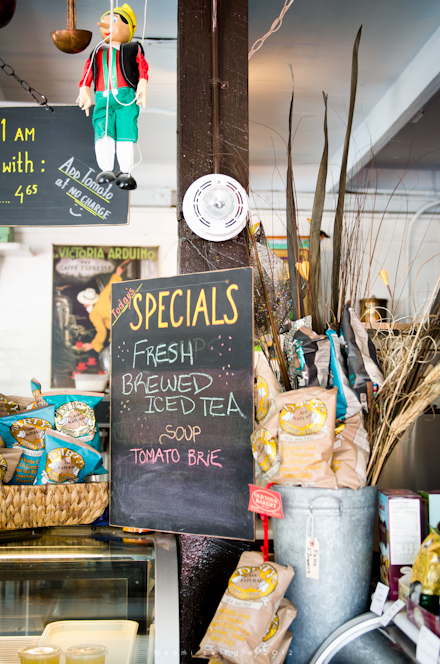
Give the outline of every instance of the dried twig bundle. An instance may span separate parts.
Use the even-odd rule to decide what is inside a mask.
[[[374,342],[385,378],[384,382],[376,394],[366,422],[371,444],[371,454],[368,470],[368,479],[370,484],[376,484],[383,467],[396,445],[412,426],[416,420],[440,393],[440,366],[437,354],[438,344],[440,340],[440,307],[435,298],[440,282],[439,277],[429,302],[421,318],[404,329],[397,329],[392,323],[386,332],[377,331]]]

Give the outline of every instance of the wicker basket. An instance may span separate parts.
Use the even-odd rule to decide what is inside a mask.
[[[109,501],[109,482],[94,482],[92,483],[62,484],[27,486],[20,485],[14,486],[4,486],[4,496],[0,495],[0,530],[87,524],[91,523],[102,515]]]

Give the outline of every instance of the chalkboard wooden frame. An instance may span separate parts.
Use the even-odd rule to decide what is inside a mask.
[[[254,423],[253,334],[253,268],[244,268],[181,275],[176,277],[129,281],[112,285],[112,343],[111,416],[111,484],[110,521],[112,525],[253,541],[255,516],[248,511],[249,485],[254,479],[254,467],[250,439]]]
[[[92,113],[89,118],[76,106],[53,105],[54,113],[40,106],[22,106],[0,107],[0,211],[2,226],[61,226],[122,225],[128,223],[129,205],[129,193],[112,184],[96,185],[95,178],[100,170],[96,162],[94,147],[94,133],[92,123]]]

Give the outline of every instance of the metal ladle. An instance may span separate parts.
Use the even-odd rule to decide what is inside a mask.
[[[76,0],[67,0],[67,29],[61,30],[57,30],[51,33],[52,40],[58,49],[66,53],[73,54],[83,51],[90,43],[92,36],[92,31],[76,29]]]

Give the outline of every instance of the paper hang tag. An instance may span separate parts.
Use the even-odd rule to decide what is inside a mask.
[[[319,580],[319,543],[316,537],[312,538],[307,536],[306,541],[306,551],[305,555],[306,559],[306,578],[310,578],[312,579]]]
[[[389,623],[406,605],[404,601],[398,599],[383,613],[380,620],[380,624],[385,627],[389,624]]]
[[[382,615],[384,606],[388,596],[389,591],[389,587],[379,581],[378,583],[371,602],[370,611],[380,616]]]
[[[416,659],[421,664],[437,664],[440,650],[440,639],[426,627],[421,626],[416,649]]]
[[[282,499],[279,493],[249,483],[250,497],[248,510],[270,517],[274,517],[284,519],[282,508]]]

